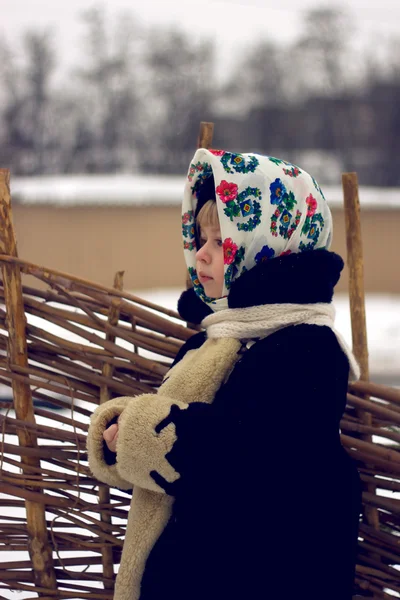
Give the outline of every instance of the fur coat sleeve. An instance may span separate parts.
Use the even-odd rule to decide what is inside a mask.
[[[158,432],[155,427],[170,413],[173,406],[179,407],[183,411],[188,405],[157,394],[144,394],[136,397],[122,397],[112,400],[97,408],[92,417],[88,437],[88,445],[89,465],[93,473],[102,482],[124,489],[131,489],[134,484],[142,488],[164,493],[152,478],[151,473],[157,471],[164,480],[171,483],[179,477],[165,456],[171,449],[176,439],[175,432],[175,425],[171,423]],[[119,414],[119,430],[115,463],[109,457],[113,454],[104,449],[103,432],[114,420],[115,414]]]
[[[204,339],[204,335],[200,341],[195,340],[186,346],[165,379],[157,394],[144,394],[133,398],[123,397],[110,401],[96,409],[92,417],[88,438],[89,465],[98,479],[107,483],[126,489],[135,485],[143,489],[165,493],[165,488],[159,485],[158,479],[171,486],[181,475],[172,466],[166,457],[171,451],[176,441],[175,425],[172,421],[166,422],[175,410],[185,411],[190,403],[196,400],[206,403],[212,401],[221,384],[237,359],[237,353],[240,343],[236,340],[208,340],[199,355],[189,351],[198,349]],[[104,430],[118,418],[119,431],[115,456],[107,450],[103,441]],[[183,367],[178,364],[183,357]]]

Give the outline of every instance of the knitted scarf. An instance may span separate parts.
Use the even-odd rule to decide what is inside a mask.
[[[349,381],[356,381],[360,375],[360,370],[355,358],[341,334],[334,328],[335,310],[332,304],[324,303],[316,303],[314,304],[269,304],[245,308],[221,310],[206,317],[201,324],[206,330],[208,338],[217,338],[230,337],[249,342],[248,347],[258,339],[264,338],[285,327],[303,324],[310,324],[330,327],[336,336],[339,344],[348,359],[350,368],[349,375]]]

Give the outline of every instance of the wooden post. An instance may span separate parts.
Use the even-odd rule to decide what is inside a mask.
[[[349,270],[349,290],[352,336],[353,352],[359,364],[361,373],[360,380],[369,381],[369,369],[367,335],[364,286],[364,276],[361,222],[357,173],[342,173],[342,183],[344,198],[344,204],[347,250],[347,262]],[[376,508],[366,508],[366,516],[368,523],[379,531],[379,525],[378,513]],[[368,426],[372,425],[372,415],[364,411],[359,411],[359,416],[363,424]],[[376,487],[372,484],[367,484],[367,490],[372,493],[376,493]],[[363,434],[362,439],[372,442],[372,436]]]
[[[201,122],[200,127],[198,141],[198,148],[204,148],[208,149],[212,146],[213,138],[214,127],[214,123],[210,122]]]
[[[104,587],[107,590],[114,590],[114,570],[113,549],[108,545],[102,549],[102,562],[104,578],[105,578]],[[110,309],[108,321],[112,326],[117,326],[119,319],[119,307],[121,300],[118,298],[113,298],[112,305]],[[100,504],[110,504],[110,490],[108,486],[104,484],[99,484],[99,500]],[[110,400],[110,395],[107,383],[100,388],[100,404]],[[123,278],[124,272],[117,272],[114,281],[114,288],[122,291],[123,287]],[[105,363],[102,370],[102,375],[108,378],[112,378],[114,367],[109,363]],[[101,516],[101,520],[111,525],[112,521],[110,514],[102,511]],[[106,339],[115,343],[115,336],[107,332]]]
[[[16,265],[3,263],[2,268],[5,302],[7,318],[6,322],[8,334],[8,359],[11,364],[20,367],[28,367],[26,332],[26,319],[24,309],[20,268]],[[27,518],[28,548],[33,570],[35,586],[51,590],[57,590],[57,582],[54,569],[52,549],[48,537],[45,514],[45,504],[26,500],[25,505]],[[17,257],[17,248],[15,235],[13,227],[10,192],[10,173],[8,169],[0,169],[0,253]],[[17,419],[35,426],[34,410],[30,385],[13,379],[12,383],[14,407]],[[38,448],[37,437],[34,431],[29,429],[17,429],[20,446],[27,448]],[[34,457],[21,455],[21,467],[23,472],[26,464],[26,474],[29,478],[29,466],[40,470],[40,459]]]
[[[343,188],[347,245],[347,257],[349,272],[349,288],[352,334],[353,352],[359,364],[361,372],[360,380],[369,381],[369,373],[368,352],[365,305],[363,260],[363,254],[361,224],[357,173],[343,173],[342,178]],[[370,419],[370,415],[365,415],[366,420]]]

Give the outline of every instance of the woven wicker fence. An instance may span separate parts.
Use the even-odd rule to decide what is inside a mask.
[[[31,410],[2,401],[0,421],[2,431],[0,476],[2,492],[0,526],[0,550],[7,550],[10,559],[0,565],[1,587],[40,592],[42,598],[112,598],[114,567],[118,563],[123,541],[130,495],[97,483],[91,475],[87,466],[86,437],[90,415],[98,404],[116,396],[154,392],[182,343],[194,333],[183,323],[169,317],[180,318],[174,313],[151,305],[117,289],[108,289],[1,255],[1,266],[33,274],[38,280],[49,283],[49,291],[29,287],[22,287],[23,308],[27,317],[26,334],[26,365],[21,365],[11,359],[8,347],[12,333],[9,329],[6,309],[0,308],[0,384],[23,389]],[[12,554],[29,550],[26,560],[16,560]],[[5,286],[1,285],[0,292],[3,303],[7,304]],[[116,283],[121,284],[121,275],[117,275]]]
[[[133,395],[155,391],[180,347],[194,332],[173,312],[152,304],[123,291],[122,272],[116,275],[113,287],[109,288],[20,260],[17,255],[12,222],[8,174],[0,171],[0,264],[3,276],[0,288],[0,383],[13,399],[1,401],[0,482],[0,550],[6,558],[0,563],[0,590],[18,590],[28,597],[76,599],[112,599],[114,582],[123,544],[130,494],[109,488],[93,479],[87,465],[86,436],[90,415],[98,404],[121,395]],[[343,446],[357,463],[364,486],[355,594],[375,598],[393,598],[400,590],[400,390],[363,381],[349,386],[347,407],[341,425]],[[22,285],[21,273],[30,277],[31,285]]]
[[[0,264],[31,274],[49,284],[49,290],[23,287],[23,306],[28,319],[26,327],[27,365],[22,366],[11,361],[7,350],[9,334],[5,309],[0,309],[0,383],[9,386],[16,383],[26,387],[36,404],[30,417],[19,415],[9,402],[1,402],[1,485],[0,550],[7,550],[10,559],[0,565],[0,587],[40,592],[42,598],[111,598],[115,567],[119,562],[130,495],[97,484],[88,471],[85,440],[90,415],[98,404],[119,395],[134,395],[155,390],[180,346],[192,333],[175,313],[158,308],[118,290],[105,288],[4,256],[0,257]],[[400,391],[380,385],[360,382],[349,387],[347,410],[342,421],[342,442],[349,453],[357,462],[365,488],[363,495],[364,517],[360,525],[360,548],[356,580],[359,592],[371,589],[377,598],[388,597],[383,590],[387,589],[400,592],[400,574],[393,566],[400,564],[400,500],[393,498],[393,492],[400,492]],[[368,509],[376,511],[378,524],[369,524],[365,516]],[[23,560],[14,559],[12,554],[29,550],[30,556]],[[372,425],[365,425],[362,418],[366,412],[372,415]],[[58,333],[49,332],[50,323],[60,329]],[[31,325],[32,317],[43,324]],[[4,302],[5,291],[2,285],[0,292]]]

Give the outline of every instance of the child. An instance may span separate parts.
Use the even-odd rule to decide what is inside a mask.
[[[183,319],[201,324],[203,330],[184,344],[157,394],[114,399],[94,411],[88,437],[89,463],[94,474],[105,483],[134,491],[115,596],[116,600],[267,600],[303,598],[309,600],[348,600],[352,599],[360,502],[360,483],[356,468],[340,444],[339,423],[345,407],[348,379],[358,378],[358,365],[334,327],[333,290],[343,267],[342,258],[329,251],[332,231],[331,213],[316,181],[301,169],[277,158],[199,149],[191,162],[183,202],[183,249],[194,288],[183,293],[177,307]]]

